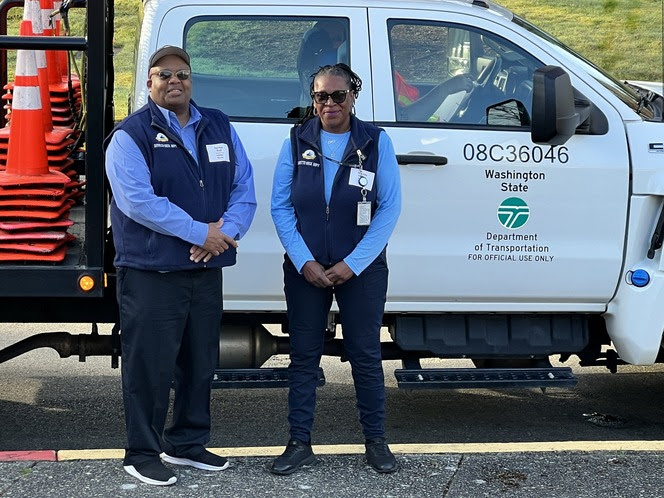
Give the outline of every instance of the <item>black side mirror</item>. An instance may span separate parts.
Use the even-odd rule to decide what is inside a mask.
[[[533,82],[533,93],[531,138],[534,143],[556,145],[561,145],[568,141],[575,133],[576,128],[581,124],[582,118],[575,108],[574,90],[571,84],[569,76],[562,68],[555,66],[545,66],[534,71]]]

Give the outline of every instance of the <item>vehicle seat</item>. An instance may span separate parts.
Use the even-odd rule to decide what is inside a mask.
[[[510,98],[520,101],[526,108],[530,116],[532,105],[532,91],[533,87],[532,80],[532,73],[525,67],[510,67],[505,87],[505,97],[509,99]]]
[[[335,64],[340,61],[347,62],[347,56],[346,41],[339,46],[338,39],[336,44],[326,29],[324,29],[324,23],[335,23],[335,21],[319,21],[311,28],[304,33],[297,58],[297,70],[300,82],[300,105],[305,106],[311,104],[310,87],[313,74],[322,66]],[[343,27],[339,27],[338,22],[335,29],[345,31]],[[343,58],[340,59],[340,51]]]

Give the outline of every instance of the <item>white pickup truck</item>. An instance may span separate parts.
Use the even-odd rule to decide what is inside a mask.
[[[392,139],[401,167],[403,211],[388,247],[390,275],[385,321],[393,342],[384,343],[384,357],[404,360],[399,384],[409,387],[479,385],[573,385],[572,373],[550,368],[549,355],[577,355],[582,365],[604,364],[613,371],[620,362],[645,365],[659,361],[664,327],[664,263],[661,246],[664,235],[664,98],[653,91],[619,82],[525,20],[486,0],[426,0],[298,1],[144,0],[136,46],[135,77],[129,110],[145,105],[148,56],[165,44],[183,46],[192,56],[194,101],[226,111],[243,142],[255,170],[258,211],[250,231],[240,243],[237,266],[225,270],[225,320],[220,341],[220,367],[257,369],[272,353],[287,352],[287,341],[268,333],[262,324],[282,324],[287,332],[281,267],[283,252],[270,217],[271,180],[280,146],[307,102],[301,76],[313,54],[330,49],[305,33],[334,19],[343,33],[329,38],[336,62],[348,62],[364,83],[355,110],[358,117],[382,127]],[[451,378],[444,370],[419,370],[420,357],[471,358],[483,373]],[[473,90],[441,95],[437,86],[462,73],[473,79]],[[330,339],[326,353],[342,355],[342,343]],[[495,368],[504,366],[507,377],[491,377]],[[321,46],[305,47],[302,39],[313,39]]]

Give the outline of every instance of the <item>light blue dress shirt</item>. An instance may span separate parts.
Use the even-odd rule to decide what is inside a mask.
[[[164,197],[156,196],[150,181],[150,171],[140,150],[132,138],[124,130],[119,130],[113,135],[106,152],[106,171],[117,206],[129,218],[159,233],[174,236],[201,247],[207,238],[208,224],[195,220],[187,213]],[[221,232],[237,240],[246,233],[253,219],[257,205],[256,201],[253,178],[253,169],[239,138],[231,124],[231,138],[236,157],[235,174],[227,210],[223,215],[223,223]],[[174,112],[158,106],[169,124],[171,130],[178,135],[198,165],[198,153],[196,141],[196,128],[201,119],[201,115],[195,107],[190,104],[190,121],[182,128]]]
[[[355,249],[343,260],[357,276],[376,259],[387,243],[399,217],[401,205],[400,173],[392,143],[384,131],[380,133],[378,148],[379,158],[374,185],[377,190],[377,207],[367,231]],[[287,138],[282,147],[275,169],[271,202],[271,213],[279,237],[289,257],[299,272],[307,261],[313,261],[314,257],[296,227],[297,220],[291,198],[291,188],[293,176],[293,165],[290,138]],[[340,160],[351,133],[335,134],[321,131],[321,140],[322,154],[336,160]],[[332,186],[339,164],[324,157],[323,162],[323,170],[325,186],[325,198],[328,205],[331,196]]]

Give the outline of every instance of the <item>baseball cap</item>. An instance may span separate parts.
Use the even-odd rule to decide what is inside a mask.
[[[164,57],[170,55],[175,55],[179,57],[186,62],[186,64],[190,66],[190,58],[186,51],[179,47],[170,45],[165,45],[157,50],[150,56],[149,63],[149,68],[154,67],[159,60]]]

